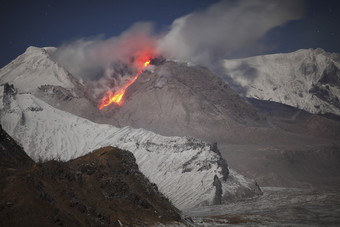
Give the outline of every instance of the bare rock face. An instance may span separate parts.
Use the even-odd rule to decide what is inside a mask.
[[[111,147],[105,147],[85,156],[66,162],[50,161],[33,165],[23,170],[11,169],[7,177],[1,177],[2,192],[0,196],[0,203],[2,208],[0,212],[1,226],[17,226],[21,225],[40,226],[50,226],[54,225],[71,226],[111,226],[130,225],[137,226],[169,224],[185,225],[180,213],[158,190],[156,185],[151,183],[138,169],[135,158],[132,153]],[[19,158],[13,157],[13,161]]]
[[[35,226],[54,226],[58,225],[65,226],[110,226],[131,225],[138,226],[168,224],[185,225],[186,221],[182,219],[180,211],[176,209],[166,197],[159,192],[157,186],[149,181],[139,170],[134,157],[130,152],[111,147],[102,148],[82,157],[66,162],[52,160],[42,163],[35,163],[13,139],[0,127],[0,208],[0,226],[20,226],[24,225]]]
[[[32,166],[34,162],[24,151],[22,147],[21,147],[3,130],[1,124],[0,126],[0,166],[1,170],[8,168],[21,169]],[[2,174],[5,171],[1,171]]]

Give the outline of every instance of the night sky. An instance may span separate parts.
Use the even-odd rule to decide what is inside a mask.
[[[49,46],[59,46],[64,43],[85,37],[94,37],[100,35],[106,37],[117,36],[137,21],[149,21],[155,24],[156,32],[165,31],[175,19],[197,10],[204,10],[218,0],[182,0],[160,1],[146,0],[142,1],[124,0],[112,0],[84,1],[86,0],[60,1],[47,0],[41,1],[12,1],[1,1],[0,6],[1,27],[0,46],[0,68],[24,52],[28,46],[36,46],[40,47]],[[273,48],[257,54],[288,52],[303,48],[314,48],[321,47],[327,51],[340,53],[340,0],[305,0],[306,6],[304,17],[299,20],[290,22],[284,26],[270,30],[262,41]]]

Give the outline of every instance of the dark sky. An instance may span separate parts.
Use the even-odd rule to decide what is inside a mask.
[[[0,2],[1,31],[0,40],[0,67],[2,67],[19,55],[23,53],[28,46],[58,46],[65,42],[75,40],[79,38],[103,35],[107,38],[118,35],[134,23],[140,21],[149,21],[154,22],[158,32],[166,30],[173,20],[196,10],[203,10],[218,0],[160,0],[156,1],[152,0],[135,1],[131,0],[91,0],[82,0],[59,1],[55,0],[33,1],[25,1],[9,0]],[[327,51],[340,53],[340,0],[306,0],[306,11],[304,17],[297,21],[289,22],[286,26],[272,29],[262,41],[274,47],[267,53],[288,52],[303,48],[314,48],[321,47]]]

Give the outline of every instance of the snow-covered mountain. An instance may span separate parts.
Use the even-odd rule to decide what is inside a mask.
[[[0,83],[9,83],[14,85],[19,91],[24,92],[33,92],[37,90],[40,86],[46,85],[59,86],[64,88],[71,89],[75,87],[72,82],[72,78],[66,70],[50,59],[49,53],[54,52],[56,48],[52,47],[41,48],[33,47],[28,47],[26,52],[1,69],[0,70]]]
[[[51,57],[56,49],[52,47],[45,48],[29,47],[24,53],[0,70],[0,84],[13,84],[19,93],[28,92],[54,107],[98,123],[105,123],[114,125],[118,127],[131,126],[137,128],[144,128],[163,135],[174,136],[190,136],[213,142],[228,141],[238,141],[241,137],[237,134],[243,134],[247,127],[266,125],[266,121],[251,105],[244,100],[221,79],[206,68],[177,62],[167,61],[149,67],[143,73],[127,90],[124,99],[124,105],[119,107],[115,106],[110,106],[100,111],[97,107],[98,103],[91,99],[88,93],[92,91],[85,83],[71,74]]]
[[[53,47],[38,48],[30,46],[26,51],[0,70],[0,84],[4,84],[7,83],[15,86],[18,92],[28,92],[38,97],[48,103],[59,109],[65,110],[74,114],[82,116],[90,120],[92,116],[96,116],[100,115],[99,111],[95,104],[90,100],[86,94],[86,87],[76,78],[56,62],[49,56],[57,49]]]
[[[305,110],[311,113],[331,113],[340,115],[340,55],[328,53],[321,49],[303,49],[291,53],[283,54],[277,54],[258,56],[241,59],[227,60],[224,61],[225,74],[225,79],[229,82],[233,84],[233,88],[247,97],[256,99],[273,101],[285,104]]]
[[[98,148],[106,146],[112,146],[131,151],[134,155],[141,172],[153,182],[157,184],[160,191],[170,199],[180,209],[212,204],[218,204],[237,197],[254,196],[261,193],[256,183],[243,177],[233,171],[229,173],[227,165],[221,156],[216,146],[192,138],[176,137],[165,137],[143,129],[134,129],[130,127],[118,128],[111,125],[98,124],[55,108],[29,93],[18,93],[15,87],[6,84],[0,88],[1,123],[3,128],[24,147],[25,151],[35,160],[57,158],[63,160],[67,160],[78,157]]]

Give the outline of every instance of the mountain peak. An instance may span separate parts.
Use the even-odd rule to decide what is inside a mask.
[[[50,54],[54,52],[54,50],[55,52],[57,48],[55,47],[40,47],[30,46],[26,49],[25,53],[29,54],[36,53],[46,53],[46,52]]]
[[[29,46],[26,50],[25,53],[28,53],[26,54],[41,52],[42,50],[42,48],[37,47],[33,46]]]
[[[13,84],[17,88],[19,92],[34,92],[38,88],[43,85],[50,85],[59,86],[70,89],[74,87],[71,76],[64,68],[60,67],[57,63],[50,59],[49,54],[54,51],[53,47],[40,48],[31,46],[27,48],[26,52],[18,57],[9,64],[0,70],[0,84],[6,83]]]

